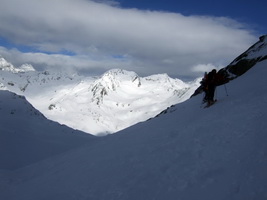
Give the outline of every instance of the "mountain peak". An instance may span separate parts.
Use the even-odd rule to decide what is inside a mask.
[[[12,64],[8,62],[3,58],[0,57],[0,70],[4,71],[8,71],[15,72],[15,68]]]
[[[26,64],[28,63],[22,65],[18,68],[19,72],[25,72],[36,71],[32,65],[30,64]]]
[[[35,70],[33,66],[29,64],[24,64],[17,68],[3,58],[1,56],[0,58],[0,72],[1,70],[4,71],[9,71],[13,73],[22,73],[31,71],[35,71]]]
[[[120,84],[120,82],[127,81],[136,82],[139,87],[141,83],[140,82],[139,76],[134,72],[133,71],[129,71],[121,69],[111,69],[102,75],[101,79],[102,82],[106,82],[108,86],[109,84],[114,91]]]
[[[139,76],[134,72],[124,70],[120,69],[112,69],[103,74],[100,78],[101,79],[96,80],[94,84],[91,87],[91,91],[93,92],[93,96],[92,100],[93,102],[95,101],[99,106],[99,103],[104,101],[103,100],[104,96],[113,91],[116,91],[121,85],[122,84],[129,84],[133,87],[139,87],[141,86],[141,82]]]

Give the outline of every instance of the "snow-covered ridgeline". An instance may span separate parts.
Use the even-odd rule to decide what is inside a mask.
[[[222,73],[225,74],[225,71],[229,79],[233,79],[243,74],[248,70],[259,62],[260,62],[267,59],[267,35],[264,35],[260,37],[258,42],[257,42],[253,45],[246,51],[240,55],[232,62],[226,67],[222,69]]]
[[[28,64],[24,64],[17,68],[12,65],[12,64],[8,62],[3,58],[0,57],[0,71],[9,71],[15,73],[21,73],[26,72],[35,71],[35,70],[32,65]]]
[[[174,104],[187,100],[199,84],[199,80],[189,83],[185,83],[178,79],[172,79],[166,74],[162,74],[145,77],[140,77],[134,72],[117,69],[110,70],[99,77],[85,77],[80,75],[57,72],[39,72],[31,70],[23,73],[18,73],[17,69],[5,61],[3,65],[0,77],[1,88],[6,89],[21,95],[25,95],[30,102],[47,117],[50,119],[77,129],[96,135],[103,135],[116,132],[139,122],[144,121],[155,116],[168,107]]]

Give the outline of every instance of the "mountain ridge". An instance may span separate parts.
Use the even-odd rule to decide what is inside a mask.
[[[219,73],[226,77],[226,81],[231,80],[238,77],[242,75],[257,64],[258,63],[263,61],[267,59],[267,35],[264,35],[259,37],[259,41],[258,41],[250,47],[244,52],[236,58],[227,66],[219,71]]]
[[[94,135],[104,135],[116,132],[137,123],[151,118],[155,116],[163,110],[172,105],[187,100],[198,85],[198,80],[186,83],[178,79],[171,78],[166,74],[153,75],[146,77],[140,77],[135,72],[118,69],[113,69],[106,72],[98,77],[88,77],[76,74],[48,71],[39,72],[31,70],[29,71],[20,71],[12,65],[5,61],[5,67],[13,70],[2,70],[0,77],[0,88],[12,91],[20,95],[24,95],[30,103],[44,114],[47,118]]]
[[[3,58],[2,58],[0,54],[0,71],[9,71],[15,73],[22,73],[26,72],[35,71],[34,67],[32,65],[28,64],[24,64],[17,68],[12,65],[12,64],[8,62]]]
[[[233,80],[244,74],[249,70],[258,64],[266,60],[267,58],[267,35],[264,35],[259,37],[259,41],[258,41],[250,47],[244,52],[234,59],[230,64],[225,67],[221,68],[218,72],[218,77],[220,77],[220,80],[218,80],[217,86],[224,85]],[[192,95],[191,97],[193,97],[203,92],[203,89],[201,84]]]

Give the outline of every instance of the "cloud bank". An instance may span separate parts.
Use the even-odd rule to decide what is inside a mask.
[[[243,25],[229,18],[223,17],[199,16],[186,16],[176,13],[121,8],[115,1],[66,0],[47,0],[43,1],[29,0],[1,0],[0,15],[0,37],[18,45],[29,47],[35,51],[29,52],[22,52],[17,49],[0,48],[0,55],[4,56],[11,62],[18,63],[27,62],[39,67],[47,66],[60,68],[73,68],[84,71],[103,72],[111,68],[121,68],[134,71],[142,75],[148,75],[158,73],[167,73],[172,76],[197,76],[210,66],[216,67],[226,65],[257,40],[250,30]]]

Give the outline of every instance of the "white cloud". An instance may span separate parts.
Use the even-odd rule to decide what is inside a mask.
[[[194,72],[201,72],[201,73],[205,72],[209,72],[214,69],[218,70],[224,66],[216,66],[212,64],[208,63],[209,64],[199,64],[193,67],[192,70]]]
[[[93,75],[97,75],[101,74],[105,72],[111,68],[118,68],[120,67],[126,69],[131,70],[131,59],[126,57],[119,56],[121,57],[115,56],[111,57],[105,56],[91,57],[87,55],[76,55],[72,56],[59,54],[32,53],[23,53],[17,50],[18,49],[13,49],[9,50],[3,47],[0,47],[0,57],[2,56],[17,67],[18,67],[22,64],[27,63],[31,64],[38,70],[44,70],[54,68],[58,70],[79,71],[92,74]]]
[[[194,67],[200,64],[215,64],[219,62],[226,65],[256,41],[255,37],[239,23],[228,18],[219,18],[204,16],[186,16],[176,13],[146,11],[134,9],[125,9],[118,7],[115,1],[63,0],[56,1],[52,0],[39,1],[33,0],[1,0],[0,15],[0,36],[18,44],[30,46],[42,51],[51,51],[57,55],[38,54],[40,60],[54,66],[65,65],[72,65],[78,68],[85,68],[89,70],[98,68],[103,69],[111,67],[122,67],[133,70],[140,74],[167,73],[173,76],[179,75],[183,76],[196,75],[196,71]],[[20,58],[37,63],[36,54],[30,54],[20,53]],[[72,51],[76,56],[59,55],[63,51]],[[113,55],[126,55],[123,60],[113,57]]]

